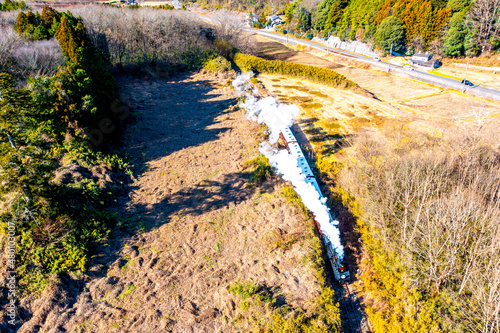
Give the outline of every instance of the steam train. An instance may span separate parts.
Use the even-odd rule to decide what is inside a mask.
[[[298,164],[306,178],[306,182],[312,185],[320,195],[321,198],[323,196],[315,177],[294,135],[289,127],[287,127],[280,132],[280,139],[290,154],[298,160]],[[318,231],[326,249],[333,271],[335,280],[342,284],[351,282],[350,273],[346,264],[338,255],[330,239],[322,231],[313,213],[314,220]],[[329,212],[329,222],[333,225],[333,219]]]

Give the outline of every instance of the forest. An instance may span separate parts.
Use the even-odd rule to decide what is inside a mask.
[[[356,40],[371,43],[386,52],[390,51],[391,43],[396,54],[411,55],[416,52],[429,51],[438,55],[448,57],[475,56],[497,50],[500,46],[500,0],[427,0],[423,1],[409,0],[297,0],[293,2],[282,2],[251,1],[236,1],[227,3],[220,0],[202,0],[201,5],[216,7],[224,6],[241,11],[248,11],[263,15],[270,15],[272,10],[286,17],[287,29],[299,31],[311,37],[316,36],[326,37],[337,36],[344,40]]]

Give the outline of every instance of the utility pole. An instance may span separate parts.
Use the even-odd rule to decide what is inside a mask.
[[[329,42],[330,32],[328,32],[327,41],[327,52],[329,55],[330,51]]]
[[[466,70],[463,82],[463,92],[465,92],[466,88],[466,81],[468,69],[469,64],[469,60],[468,58],[467,63]]]
[[[390,56],[388,68],[388,72],[390,72],[390,70],[392,55],[393,43],[391,43],[390,51],[389,58]]]
[[[287,45],[288,43],[288,39],[289,31],[288,26],[289,28],[289,24],[287,21]]]

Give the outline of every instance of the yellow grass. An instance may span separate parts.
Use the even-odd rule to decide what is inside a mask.
[[[451,65],[446,65],[436,70],[436,72],[462,80],[466,76],[468,80],[477,85],[488,87],[495,89],[500,90],[500,71],[496,72],[492,71],[486,71],[478,69],[473,68],[469,68],[466,75],[466,67],[460,67],[450,64]]]
[[[465,119],[477,114],[483,114],[487,115],[500,113],[500,106],[496,103],[472,98],[454,93],[449,92],[444,94],[430,96],[403,102],[402,104],[421,111],[438,116],[453,119]]]

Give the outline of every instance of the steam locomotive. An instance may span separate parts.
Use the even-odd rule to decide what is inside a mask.
[[[280,138],[286,148],[291,155],[295,157],[298,162],[298,164],[306,178],[306,182],[312,185],[320,195],[322,198],[323,196],[315,177],[294,135],[289,127],[287,127],[280,132]],[[339,257],[330,239],[325,234],[324,235],[315,217],[314,219],[318,231],[327,251],[328,257],[332,267],[335,279],[337,281],[342,284],[345,283],[349,283],[351,279],[347,265]],[[333,225],[333,218],[329,213],[329,220]]]

